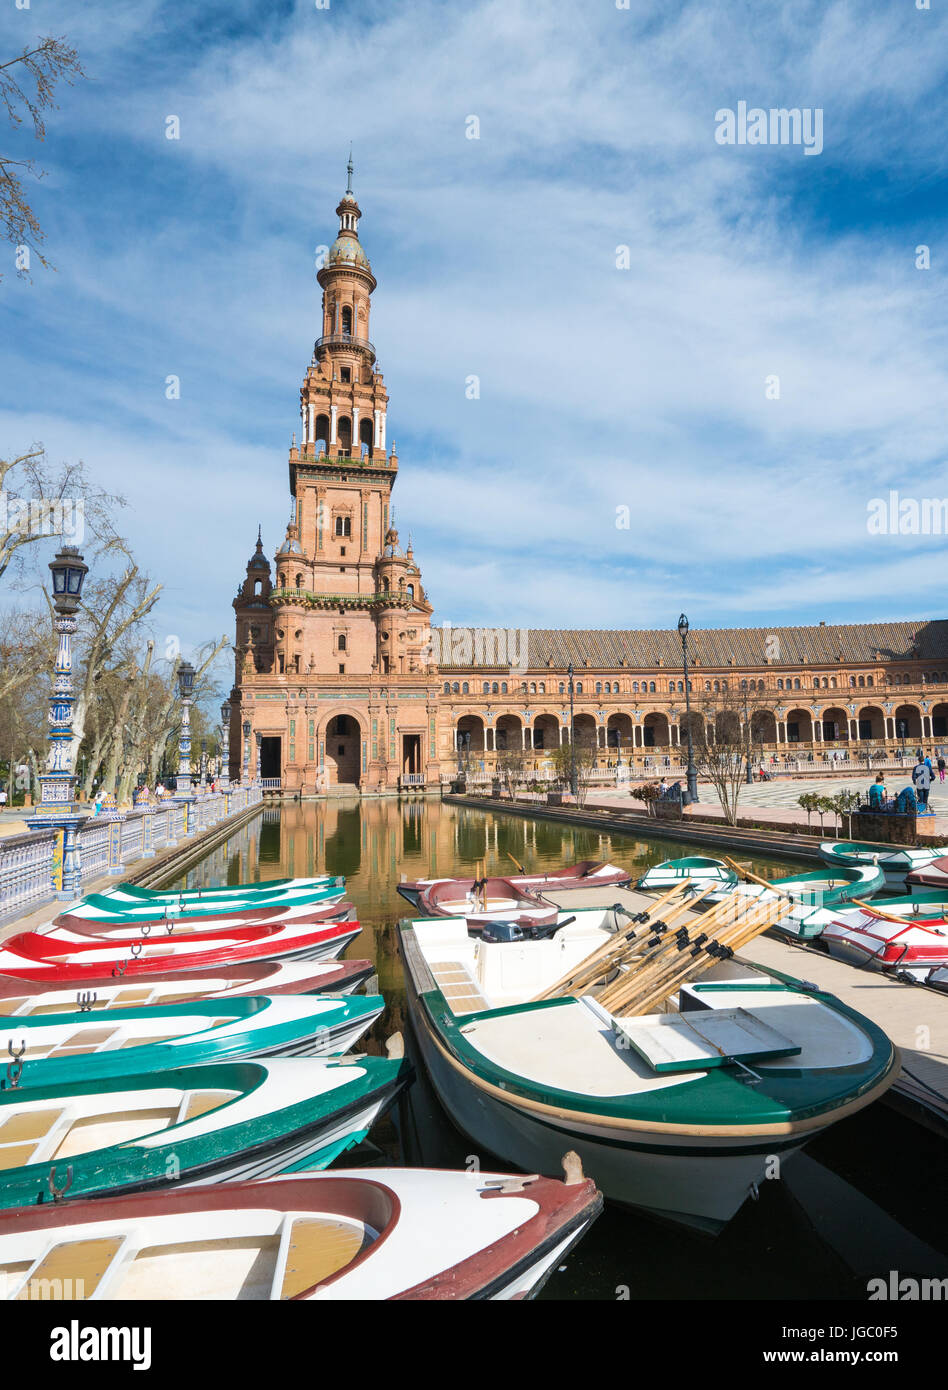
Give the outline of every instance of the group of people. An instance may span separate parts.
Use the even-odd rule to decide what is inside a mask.
[[[923,814],[932,814],[929,805],[930,791],[937,771],[939,782],[944,783],[946,775],[946,759],[940,755],[934,765],[930,756],[924,754],[923,750],[918,750],[916,763],[911,773],[913,786],[905,789],[894,798],[889,797],[885,784],[885,775],[879,772],[869,794],[869,806],[875,809],[886,810],[911,810],[910,802],[914,802]]]

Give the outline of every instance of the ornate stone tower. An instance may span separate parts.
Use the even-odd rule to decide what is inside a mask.
[[[391,496],[399,467],[395,447],[386,444],[387,394],[370,337],[371,296],[377,284],[359,237],[361,211],[353,195],[351,156],[347,189],[337,208],[340,231],[316,277],[322,290],[322,328],[300,391],[301,441],[289,450],[289,481],[294,507],[286,537],[274,558],[274,582],[260,542],[237,598],[236,696],[241,706],[240,720],[262,734],[263,777],[281,778],[281,787],[319,793],[339,784],[373,790],[434,779],[438,774],[437,672],[428,659],[431,614],[411,546],[403,553],[391,521]],[[285,689],[285,719],[280,728],[275,703]]]

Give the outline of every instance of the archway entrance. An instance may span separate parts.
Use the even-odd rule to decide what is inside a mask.
[[[352,716],[341,714],[331,719],[326,729],[325,742],[325,761],[329,784],[358,786],[360,782],[361,744],[361,729],[359,723]]]

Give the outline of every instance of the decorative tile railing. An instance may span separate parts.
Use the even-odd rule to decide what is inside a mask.
[[[11,836],[0,840],[0,917],[6,917],[17,911],[51,897],[51,879],[57,835],[55,831],[39,831]]]

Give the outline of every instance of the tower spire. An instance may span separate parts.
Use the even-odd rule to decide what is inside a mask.
[[[348,175],[346,192],[348,196],[353,196],[352,181],[353,172],[352,151],[352,146],[350,146],[349,158],[347,166],[347,171]]]

